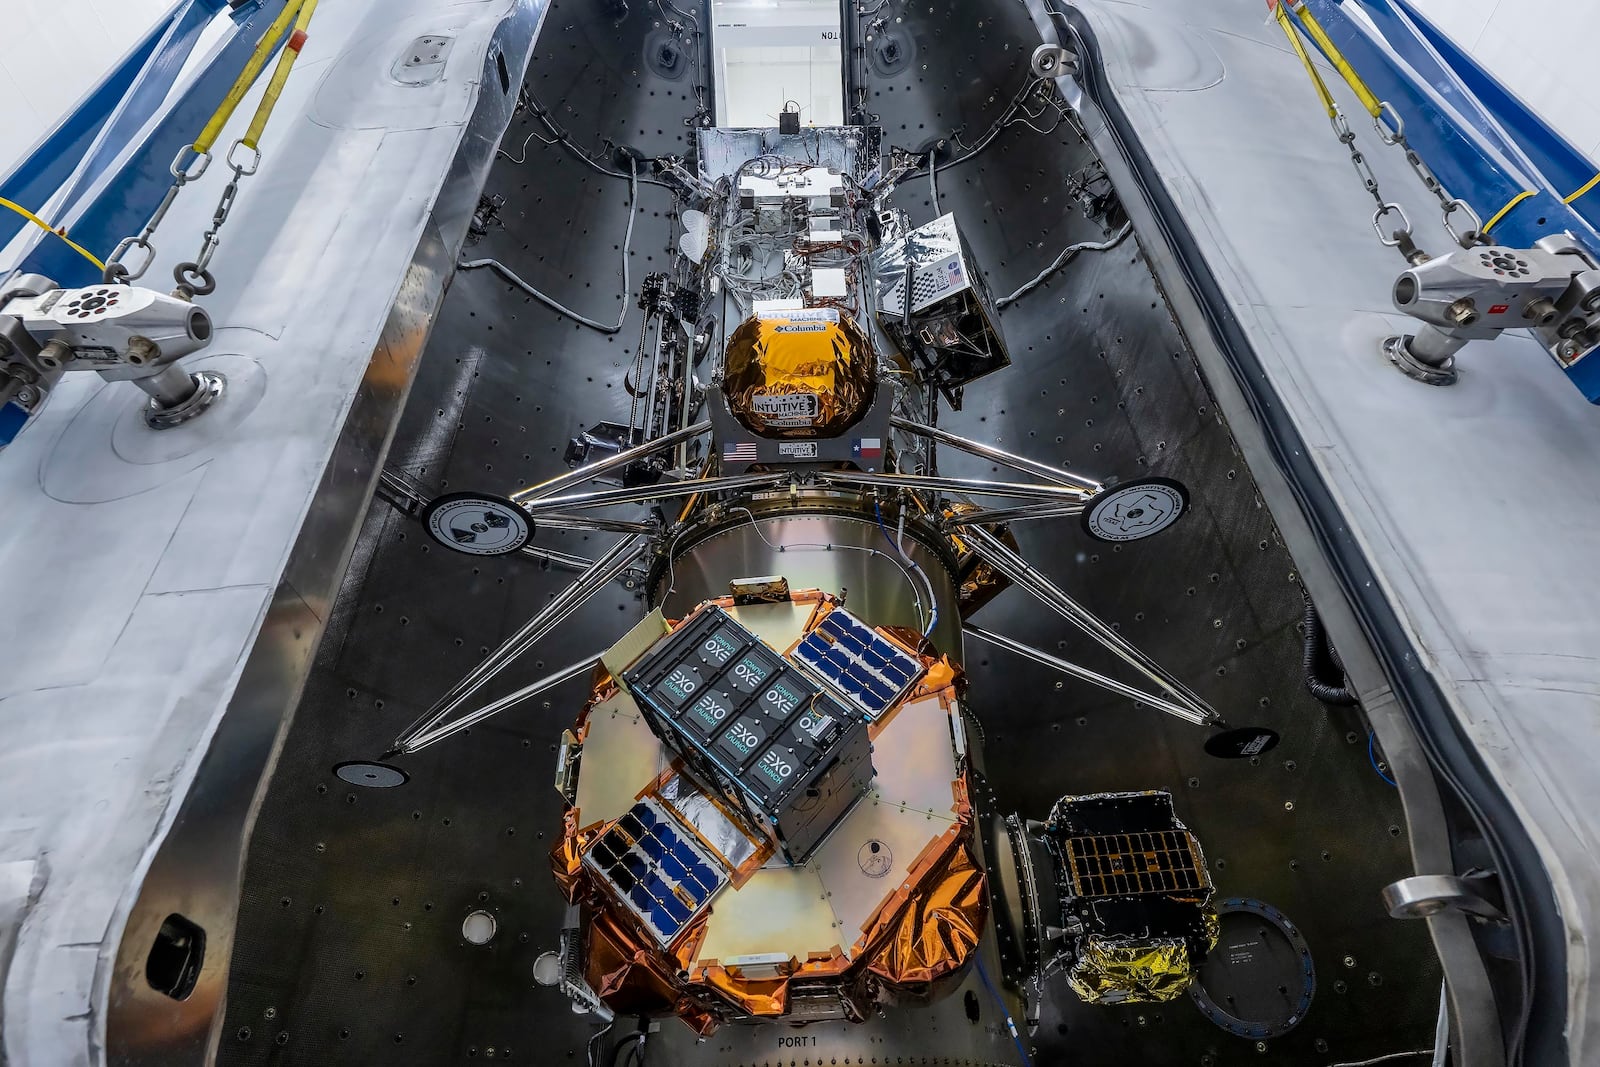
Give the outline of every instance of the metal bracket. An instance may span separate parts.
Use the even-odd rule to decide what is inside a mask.
[[[1052,79],[1063,76],[1077,76],[1080,72],[1078,56],[1060,45],[1042,44],[1033,52],[1031,63],[1032,72],[1038,77]]]
[[[1498,897],[1498,879],[1489,871],[1465,876],[1443,875],[1419,875],[1399,880],[1385,887],[1382,894],[1386,909],[1393,918],[1425,918],[1451,909],[1485,921],[1504,923],[1509,921]]]
[[[67,290],[38,275],[15,275],[0,290],[0,405],[16,400],[30,413],[66,372],[92,370],[108,381],[132,380],[151,397],[144,421],[154,431],[177,426],[199,415],[224,394],[224,376],[211,370],[189,374],[176,361],[208,346],[214,327],[207,312],[185,301],[141,287],[112,283]]]
[[[1425,324],[1416,334],[1385,339],[1383,348],[1388,359],[1407,376],[1430,385],[1450,385],[1457,380],[1453,356],[1470,340],[1494,338],[1507,329],[1527,329],[1565,367],[1600,347],[1600,270],[1585,251],[1568,241],[1542,239],[1532,248],[1474,246],[1429,259],[1407,252],[1413,266],[1398,277],[1391,292],[1395,308]]]

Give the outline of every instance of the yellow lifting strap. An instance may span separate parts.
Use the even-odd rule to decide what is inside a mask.
[[[1380,118],[1382,111],[1382,102],[1366,85],[1328,35],[1303,0],[1297,0],[1292,6],[1293,13],[1305,30],[1332,65],[1355,93],[1364,109],[1375,119]],[[1283,7],[1290,5],[1290,0],[1277,0],[1276,6],[1281,16]]]
[[[279,56],[278,62],[268,86],[249,127],[241,142],[250,149],[257,149],[260,138],[292,68],[306,39],[306,30],[319,0],[303,0],[290,37]]]
[[[105,270],[105,264],[82,246],[71,240],[60,230],[50,225],[33,212],[8,199],[0,197],[0,206],[19,214],[36,226],[56,236],[101,271]]]
[[[1337,118],[1339,113],[1338,106],[1291,23],[1286,4],[1280,1],[1274,5],[1274,14],[1293,49],[1300,59],[1321,100],[1330,120]]]
[[[1525,190],[1516,194],[1497,212],[1484,224],[1480,232],[1487,236],[1494,227],[1520,203],[1535,195],[1532,191]]]
[[[1600,174],[1597,174],[1573,193],[1563,198],[1563,202],[1570,205],[1593,189],[1598,184],[1600,184]]]
[[[222,130],[262,69],[289,25],[296,19],[307,0],[287,0],[284,8],[263,34],[243,69],[218,108],[191,146],[197,155],[205,155],[215,143]]]

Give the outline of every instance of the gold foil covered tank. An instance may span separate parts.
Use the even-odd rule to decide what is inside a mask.
[[[1081,948],[1079,957],[1067,977],[1070,987],[1085,1002],[1095,1004],[1154,1003],[1172,1000],[1186,990],[1195,978],[1195,966],[1186,942],[1177,938],[1136,939],[1122,940],[1090,936]]]
[[[837,436],[859,420],[872,403],[875,387],[875,355],[868,337],[848,315],[830,307],[761,312],[745,320],[734,332],[727,345],[723,387],[731,412],[751,432],[767,438]]]

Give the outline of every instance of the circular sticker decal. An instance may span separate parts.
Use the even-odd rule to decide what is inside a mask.
[[[881,878],[887,875],[893,867],[893,858],[891,850],[887,844],[877,839],[871,839],[862,845],[858,851],[857,858],[859,867],[864,874],[872,878]]]
[[[339,764],[333,768],[337,776],[345,782],[355,785],[372,788],[390,788],[404,784],[408,779],[408,775],[402,770],[387,764],[353,761]]]
[[[522,548],[532,536],[533,525],[527,513],[508,499],[485,493],[461,492],[436,497],[423,511],[421,521],[431,537],[445,547],[471,555],[490,556],[510,554]]]
[[[1086,532],[1095,539],[1107,542],[1124,542],[1149,537],[1169,527],[1183,515],[1188,505],[1188,492],[1180,482],[1164,478],[1150,478],[1115,487],[1096,496],[1082,513],[1082,523]]]

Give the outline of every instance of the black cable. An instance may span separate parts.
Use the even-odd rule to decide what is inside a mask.
[[[1342,661],[1326,636],[1318,614],[1308,592],[1302,589],[1304,602],[1302,667],[1307,690],[1319,701],[1332,706],[1357,706],[1360,700],[1349,687]],[[1330,682],[1324,672],[1327,667],[1331,667],[1338,672],[1338,681]]]
[[[945,162],[937,161],[937,148],[921,155],[928,156],[929,164],[909,172],[901,178],[917,177],[929,173],[930,167],[934,172],[946,170],[967,162],[989,147],[1015,116],[1030,91],[1045,82],[1030,72],[1028,79],[1006,108],[976,144]],[[951,138],[959,142],[959,134],[952,130]]]
[[[612,170],[601,165],[592,157],[584,153],[572,139],[570,134],[556,123],[544,106],[530,94],[528,98],[530,111],[552,134],[555,143],[559,143],[581,162],[602,175],[629,180],[630,174]],[[668,182],[645,176],[634,176],[634,180],[641,184],[656,185],[676,191],[676,186]],[[654,163],[652,159],[634,153],[640,163]],[[547,144],[552,142],[539,138]],[[632,152],[631,148],[623,150]]]
[[[645,1067],[645,1048],[647,1033],[641,1030],[620,1041],[614,1046],[610,1061],[610,1067]]]

